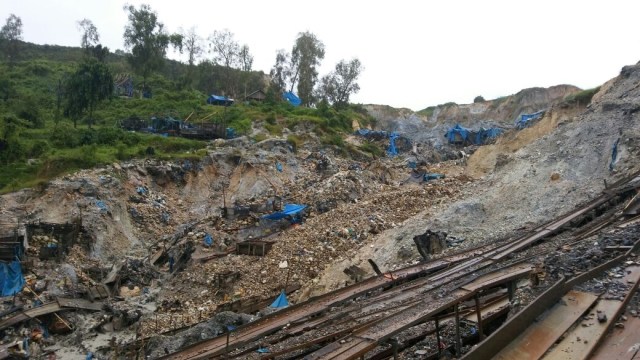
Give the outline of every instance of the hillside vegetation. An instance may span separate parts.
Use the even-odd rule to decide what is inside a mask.
[[[316,108],[294,107],[282,101],[276,94],[268,92],[263,72],[244,72],[243,78],[248,79],[247,89],[267,91],[268,99],[262,103],[246,103],[239,101],[229,107],[206,105],[208,90],[221,87],[216,82],[219,67],[204,63],[196,67],[201,76],[191,76],[194,80],[188,80],[188,66],[168,59],[162,71],[151,75],[147,82],[154,92],[152,98],[142,98],[138,92],[131,98],[114,96],[98,105],[93,115],[94,126],[90,129],[81,118],[76,129],[72,121],[64,115],[61,104],[64,96],[63,83],[83,59],[83,49],[79,48],[21,43],[21,58],[14,64],[0,63],[0,189],[1,193],[21,188],[45,184],[49,179],[75,170],[137,157],[153,157],[163,159],[200,158],[206,154],[207,142],[152,134],[127,132],[119,128],[120,121],[133,116],[148,120],[151,116],[170,117],[197,123],[201,121],[216,122],[223,121],[240,135],[251,135],[253,126],[260,124],[273,136],[281,136],[283,128],[293,128],[300,122],[309,123],[325,144],[343,146],[342,133],[350,132],[352,122],[355,118],[364,126],[371,120],[361,107],[352,105],[336,109],[321,102]],[[135,75],[123,55],[110,53],[105,61],[114,74],[128,74],[137,85],[142,79]],[[289,136],[289,141],[300,142],[300,137]],[[255,140],[262,140],[266,135],[260,134]]]

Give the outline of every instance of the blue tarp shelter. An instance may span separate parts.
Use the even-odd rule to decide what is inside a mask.
[[[24,278],[22,274],[21,265],[19,261],[13,261],[10,263],[0,263],[0,286],[2,291],[1,296],[11,296],[21,291],[25,283]]]
[[[232,105],[234,102],[234,100],[226,97],[212,94],[208,97],[207,102],[207,104],[213,105],[226,106]]]
[[[446,132],[445,136],[448,140],[449,143],[464,143],[470,141],[470,135],[471,131],[469,129],[465,128],[458,124],[457,124],[452,128],[451,128]]]
[[[270,306],[270,307],[275,308],[282,308],[287,307],[290,305],[288,301],[284,290],[282,290],[280,294],[274,301]]]
[[[516,120],[516,124],[515,124],[518,129],[522,129],[527,127],[531,125],[534,121],[541,118],[544,114],[544,110],[529,114],[522,114],[519,119]]]
[[[298,97],[292,92],[284,92],[282,97],[292,105],[296,107],[300,106],[301,104],[301,99]]]
[[[303,210],[307,207],[306,205],[292,204],[285,204],[284,208],[282,211],[262,216],[263,219],[274,220],[279,220],[288,217],[292,217],[294,218],[300,215]]]

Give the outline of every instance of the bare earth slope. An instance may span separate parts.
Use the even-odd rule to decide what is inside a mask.
[[[464,199],[449,205],[435,216],[428,216],[435,211],[427,209],[397,227],[386,231],[376,238],[372,246],[359,253],[357,257],[327,269],[320,284],[327,288],[332,288],[345,278],[338,270],[354,263],[368,270],[366,259],[372,258],[385,269],[401,266],[416,259],[407,260],[403,249],[414,249],[413,237],[429,229],[445,231],[451,235],[465,239],[464,246],[470,246],[511,235],[517,229],[550,219],[593,197],[604,188],[604,180],[611,182],[638,169],[637,156],[639,151],[640,129],[637,112],[640,108],[640,65],[624,67],[620,75],[605,85],[585,111],[573,117],[570,110],[554,110],[535,127],[505,139],[495,146],[484,149],[470,160],[470,172],[475,175],[489,173],[481,181],[467,188]],[[617,160],[611,172],[612,147],[618,139]],[[501,155],[500,167],[491,161]],[[488,165],[480,164],[486,160]]]

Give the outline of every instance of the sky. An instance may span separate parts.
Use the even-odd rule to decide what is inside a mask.
[[[204,39],[217,30],[230,30],[238,43],[248,45],[254,57],[254,69],[268,73],[274,63],[277,49],[290,51],[299,32],[310,31],[325,44],[325,57],[319,70],[320,75],[329,73],[340,60],[360,59],[364,69],[358,81],[361,91],[350,98],[353,103],[381,104],[418,110],[445,102],[470,103],[478,95],[491,99],[516,93],[524,88],[571,84],[584,89],[598,86],[617,75],[623,66],[637,63],[640,59],[640,27],[638,23],[640,1],[573,1],[567,0],[507,1],[479,1],[359,0],[289,1],[248,0],[238,1],[157,0],[141,1],[128,0],[131,5],[149,4],[169,32],[194,27]],[[128,14],[123,10],[124,1],[102,0],[0,0],[0,19],[5,19],[12,13],[22,18],[24,40],[32,43],[80,46],[80,35],[76,22],[85,18],[91,20],[99,31],[102,44],[113,50],[124,49],[122,37]],[[178,54],[169,54],[173,59],[186,60]]]

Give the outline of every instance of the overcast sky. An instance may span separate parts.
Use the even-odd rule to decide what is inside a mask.
[[[215,30],[229,29],[240,44],[247,44],[255,58],[254,69],[269,72],[278,49],[290,51],[298,32],[311,31],[325,44],[326,55],[320,70],[321,75],[331,71],[338,61],[355,57],[361,60],[364,70],[359,80],[361,91],[351,98],[352,102],[384,104],[416,110],[447,102],[470,103],[477,94],[489,99],[515,93],[524,88],[562,84],[572,84],[582,88],[595,87],[617,75],[622,66],[640,61],[640,1],[547,1],[426,1],[406,0],[386,1],[326,0],[322,1],[286,0],[203,1],[183,0],[135,1],[130,4],[149,3],[170,32],[196,25],[199,34],[205,38]],[[87,18],[93,21],[101,36],[101,42],[112,50],[124,48],[122,36],[127,19],[123,1],[101,0],[1,0],[0,17],[5,20],[12,12],[22,18],[25,42],[78,46],[81,40],[76,21]]]

